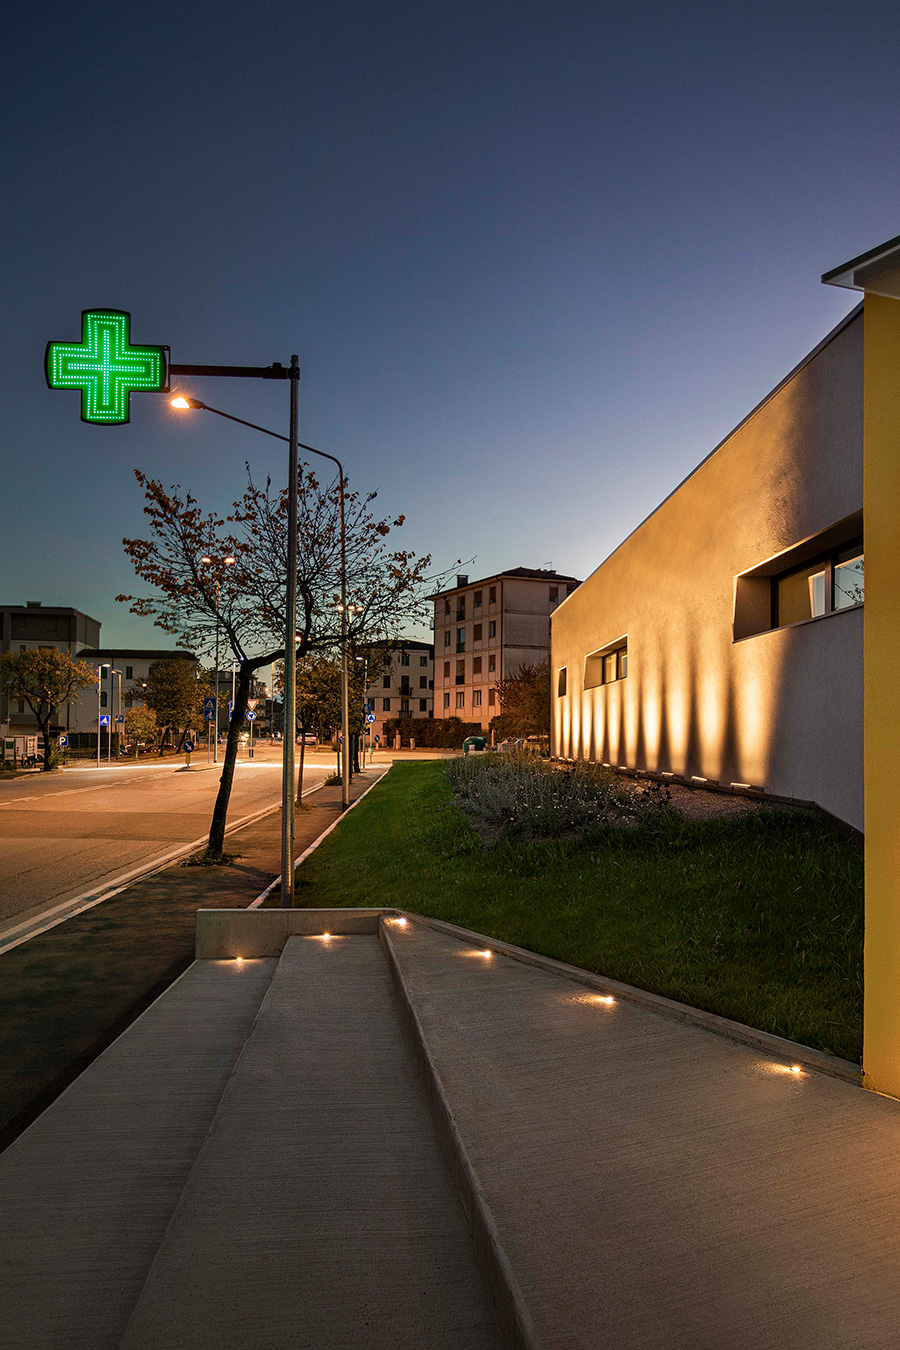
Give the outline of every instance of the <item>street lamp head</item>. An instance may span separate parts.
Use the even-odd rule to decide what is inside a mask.
[[[224,566],[230,566],[236,564],[236,559],[230,556],[223,559]]]
[[[172,407],[181,410],[197,410],[204,409],[206,405],[202,401],[185,396],[177,395],[170,400]]]
[[[210,556],[203,556],[200,560],[202,564],[208,564],[206,565],[212,564],[213,560]]]

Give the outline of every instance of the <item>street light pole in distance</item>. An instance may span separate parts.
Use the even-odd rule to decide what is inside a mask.
[[[214,744],[213,762],[218,764],[218,717],[220,645],[219,641],[220,625],[220,579],[216,577],[216,627],[214,724],[213,740]],[[237,560],[233,557],[229,556],[221,560],[224,566],[233,566]],[[209,556],[204,556],[200,562],[205,565],[212,565],[214,560]],[[232,704],[234,699],[234,689],[232,680]]]
[[[337,466],[339,476],[340,518],[340,552],[341,600],[339,608],[342,615],[342,757],[341,764],[342,808],[349,806],[349,701],[347,655],[348,634],[347,629],[349,614],[347,602],[345,508],[345,475],[342,463],[337,457],[297,441],[298,448],[329,460]],[[171,406],[184,410],[204,410],[282,441],[289,441],[291,438],[212,407],[197,399],[182,394],[171,398]],[[293,736],[288,738],[288,710],[295,707],[295,701],[289,702],[285,684],[285,740],[290,739],[293,747]],[[285,679],[287,679],[287,654],[289,629],[286,624],[285,661]],[[292,458],[294,477],[292,481],[296,486],[297,458]],[[296,508],[296,492],[292,491],[291,501]],[[296,561],[293,573],[296,582]],[[293,603],[296,608],[295,587]]]

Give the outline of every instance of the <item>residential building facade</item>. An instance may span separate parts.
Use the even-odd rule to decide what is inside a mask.
[[[188,661],[197,669],[199,659],[192,653],[183,649],[141,649],[92,647],[79,652],[79,659],[87,661],[100,673],[98,683],[87,689],[73,702],[69,730],[76,736],[96,734],[99,716],[109,714],[115,735],[116,717],[123,714],[129,706],[143,704],[142,689],[148,681],[151,666],[157,661],[174,659]]]
[[[497,684],[502,679],[550,658],[550,619],[557,606],[580,585],[578,579],[552,570],[518,567],[471,583],[467,575],[457,575],[456,586],[434,595],[435,717],[456,717],[487,729],[491,719],[500,712]]]
[[[816,803],[846,823],[863,828],[863,319],[860,306],[826,337],[556,611],[552,620],[553,751],[563,758],[593,760],[634,770]]]
[[[434,649],[432,644],[414,639],[400,638],[395,642],[370,649],[366,656],[366,703],[376,719],[369,727],[371,739],[378,735],[384,745],[384,723],[393,719],[430,719],[434,710]]]
[[[0,653],[19,652],[35,648],[55,648],[77,658],[83,657],[85,650],[96,647],[100,638],[100,622],[72,607],[45,606],[39,601],[32,601],[22,605],[0,605]],[[24,701],[11,703],[0,695],[0,732],[11,735],[33,733],[38,729],[35,718]],[[51,730],[55,735],[73,727],[76,703],[58,708]]]

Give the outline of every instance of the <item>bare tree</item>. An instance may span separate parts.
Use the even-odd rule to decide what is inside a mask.
[[[148,538],[122,541],[139,578],[152,588],[145,596],[123,595],[116,597],[194,650],[208,656],[215,650],[217,626],[220,645],[238,663],[238,677],[221,778],[206,849],[210,859],[221,856],[239,738],[254,673],[284,656],[284,618],[286,601],[288,490],[275,491],[269,478],[262,487],[254,483],[247,465],[248,485],[226,519],[202,509],[196,498],[176,485],[166,490],[161,483],[136,470],[150,524]],[[348,594],[354,606],[351,641],[395,636],[403,625],[423,619],[430,557],[391,548],[386,540],[405,519],[377,520],[370,508],[376,494],[361,496],[344,487],[344,500]],[[340,488],[335,484],[325,488],[304,464],[297,481],[300,548],[297,579],[297,656],[332,650],[340,644]],[[285,712],[285,735],[296,734],[289,709]]]

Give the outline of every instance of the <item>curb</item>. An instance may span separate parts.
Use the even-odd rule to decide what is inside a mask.
[[[451,1168],[482,1269],[485,1275],[499,1323],[502,1341],[511,1350],[542,1350],[520,1286],[501,1240],[495,1221],[465,1147],[397,961],[383,915],[378,924],[379,937],[398,1000],[401,1019],[408,1036],[432,1112],[439,1141]]]
[[[664,1017],[697,1025],[707,1031],[856,1086],[862,1087],[862,1073],[859,1065],[804,1045],[709,1012],[530,951],[489,936],[411,911],[396,910],[411,920],[423,924],[466,943],[475,942],[522,963],[541,969],[641,1006]]]
[[[295,874],[297,869],[323,841],[369,793],[384,778],[393,764],[388,764],[376,780],[331,823],[295,860],[294,865]],[[281,873],[272,882],[246,909],[258,909],[273,891],[281,884]],[[324,782],[309,790],[314,791],[323,786]],[[302,797],[308,796],[308,792],[303,792]]]

